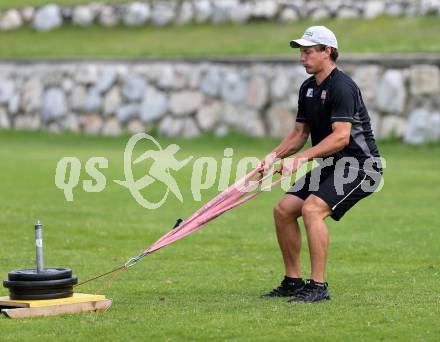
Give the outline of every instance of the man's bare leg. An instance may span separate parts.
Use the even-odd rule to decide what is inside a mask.
[[[274,208],[274,216],[278,241],[282,255],[285,267],[285,275],[292,278],[301,278],[300,258],[301,242],[301,235],[297,219],[301,216],[301,212],[304,201],[297,196],[286,194]]]
[[[328,230],[324,220],[327,216],[331,215],[332,212],[328,205],[320,198],[314,195],[310,195],[303,204],[302,210],[302,214],[307,233],[308,243],[311,261],[311,279],[322,284],[324,281],[329,239]]]

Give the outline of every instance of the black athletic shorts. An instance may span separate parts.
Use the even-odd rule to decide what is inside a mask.
[[[336,167],[334,166],[328,166],[321,169],[318,167],[313,169],[296,181],[286,193],[296,196],[304,200],[312,194],[320,198],[328,204],[332,211],[331,217],[338,222],[345,213],[359,201],[374,192],[380,185],[382,178],[382,171],[373,170],[369,171],[354,168],[347,166]]]

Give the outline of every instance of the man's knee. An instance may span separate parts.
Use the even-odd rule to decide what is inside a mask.
[[[294,206],[290,206],[286,205],[283,201],[280,201],[273,209],[273,211],[275,218],[284,219],[297,219],[300,215],[301,217],[301,207],[300,205]]]
[[[314,218],[323,219],[331,214],[331,211],[327,204],[321,199],[318,197],[314,196],[310,196],[310,197],[306,199],[303,206],[302,207],[301,212],[302,216],[306,219],[310,218]]]

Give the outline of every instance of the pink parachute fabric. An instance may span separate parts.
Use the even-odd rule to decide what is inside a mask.
[[[200,229],[209,222],[227,211],[242,204],[263,192],[269,190],[279,184],[285,177],[283,177],[266,186],[261,186],[258,190],[257,188],[274,175],[275,171],[264,176],[261,173],[261,167],[259,166],[243,177],[207,203],[188,218],[171,230],[137,256],[130,259],[124,264],[125,268],[131,267],[144,257],[184,237]],[[252,179],[258,174],[257,179],[253,180]]]

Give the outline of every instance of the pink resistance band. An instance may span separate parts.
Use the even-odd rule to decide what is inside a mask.
[[[257,191],[257,188],[274,175],[276,171],[269,173],[264,176],[261,174],[262,168],[259,166],[253,170],[207,203],[184,221],[178,222],[177,226],[154,243],[137,256],[130,259],[124,264],[126,268],[131,267],[144,257],[200,229],[209,222],[227,211],[244,203],[263,192],[271,189],[282,182],[287,176],[281,178],[266,186],[262,186]],[[255,180],[251,180],[258,174],[260,175]]]
[[[265,175],[261,175],[261,167],[259,166],[243,177],[203,206],[188,218],[158,240],[136,257],[132,258],[125,263],[125,267],[130,267],[137,263],[140,259],[198,230],[206,224],[227,211],[240,205],[246,202],[265,191],[267,191],[279,184],[287,177],[282,177],[265,187],[261,186],[260,189],[256,190],[260,185],[275,174],[275,171]],[[252,180],[258,173],[258,179]]]
[[[284,176],[266,186],[261,185],[270,178],[277,172],[274,171],[264,176],[261,174],[262,168],[259,166],[239,180],[199,209],[185,221],[178,221],[175,227],[169,232],[163,236],[140,254],[130,259],[124,264],[112,270],[90,278],[74,286],[76,287],[81,286],[91,281],[113,274],[112,278],[102,285],[96,293],[100,293],[104,288],[110,285],[118,274],[134,265],[140,260],[146,256],[198,230],[215,218],[229,210],[242,204],[258,195],[264,191],[268,191],[290,176]],[[251,180],[258,174],[260,175],[255,180]]]

